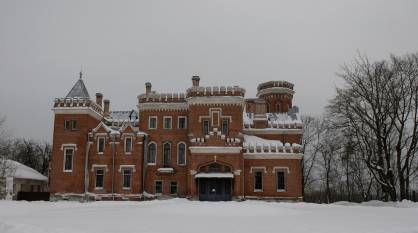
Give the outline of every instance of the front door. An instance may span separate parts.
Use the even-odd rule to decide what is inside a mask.
[[[232,181],[231,179],[223,178],[201,178],[198,180],[199,188],[199,200],[204,201],[227,201],[231,200],[231,189]]]

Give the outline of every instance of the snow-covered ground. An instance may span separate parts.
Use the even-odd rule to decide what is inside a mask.
[[[407,202],[389,204],[378,202],[371,202],[360,205],[342,202],[333,205],[298,203],[281,203],[256,201],[234,202],[205,202],[189,201],[182,198],[162,201],[134,202],[97,202],[89,203],[67,202],[22,202],[0,201],[0,233],[67,233],[71,232],[90,233],[123,233],[127,232],[156,233],[222,232],[257,233],[269,232],[274,233],[280,232],[291,233],[301,232],[342,233],[369,233],[382,232],[395,233],[418,232],[418,204]]]

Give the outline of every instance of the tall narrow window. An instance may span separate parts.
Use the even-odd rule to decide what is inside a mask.
[[[64,153],[64,172],[72,172],[73,168],[73,164],[74,150],[73,148],[65,148]]]
[[[155,143],[150,143],[148,146],[148,152],[147,163],[150,164],[156,164],[157,147]]]
[[[164,143],[163,148],[163,166],[166,167],[170,167],[171,163],[171,143],[167,142],[168,143]]]
[[[65,120],[64,123],[64,128],[65,130],[69,130],[71,127],[71,121],[67,120]]]
[[[229,129],[229,121],[227,120],[223,120],[222,123],[222,134],[224,135],[228,135]]]
[[[156,116],[152,116],[150,117],[149,118],[149,129],[156,129],[157,127],[157,118]]]
[[[124,147],[125,149],[125,153],[130,154],[132,151],[132,137],[126,137],[125,139],[125,143]]]
[[[204,120],[203,123],[203,131],[204,135],[209,135],[209,120]]]
[[[172,195],[176,195],[177,193],[177,182],[175,181],[171,181],[170,184],[170,194]]]
[[[178,146],[178,155],[177,153],[178,161],[178,165],[185,165],[186,163],[186,144],[184,143],[179,143]]]
[[[263,183],[262,185],[263,177],[263,172],[261,171],[255,171],[254,174],[254,191],[259,192],[263,190]]]
[[[164,119],[164,129],[171,129],[172,127],[172,117],[166,117],[162,118]]]
[[[162,186],[162,181],[155,181],[155,194],[161,194],[162,192],[163,187]]]
[[[186,119],[188,119],[184,116],[179,116],[178,119],[178,128],[181,129],[185,129],[187,128],[187,124]]]
[[[277,178],[277,191],[285,191],[285,173],[282,171],[278,171],[276,172]]]
[[[96,179],[95,188],[97,189],[101,189],[103,188],[104,180],[104,169],[96,169]]]
[[[77,121],[76,120],[72,120],[71,123],[71,128],[72,130],[76,130],[77,128]]]
[[[105,145],[105,137],[98,137],[97,142],[97,151],[99,154],[103,154],[104,153]]]
[[[129,189],[131,188],[132,178],[132,169],[124,169],[122,170],[123,172],[123,189]]]

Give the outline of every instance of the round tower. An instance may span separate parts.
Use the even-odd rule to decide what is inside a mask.
[[[292,107],[292,101],[294,93],[294,84],[286,81],[270,81],[259,84],[257,88],[257,97],[264,99],[266,102],[266,111],[269,113],[284,113],[289,111]]]

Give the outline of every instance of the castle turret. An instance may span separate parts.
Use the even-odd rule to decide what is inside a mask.
[[[293,86],[294,88],[294,84],[284,81],[268,81],[270,82],[265,82],[258,85],[257,91],[257,97],[264,99],[266,102],[266,111],[272,113],[279,113],[288,112],[292,107],[292,101],[294,93]]]

